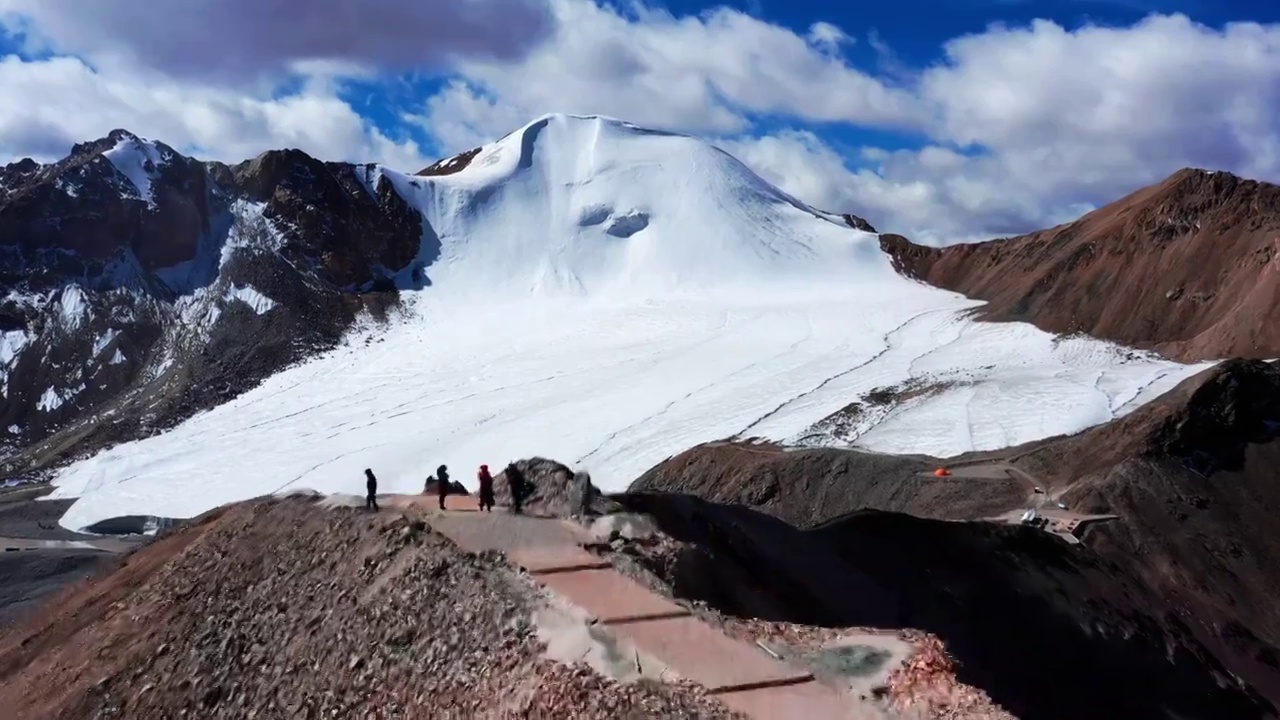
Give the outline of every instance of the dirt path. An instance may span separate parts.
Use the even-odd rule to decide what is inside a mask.
[[[754,718],[788,720],[795,718],[854,719],[891,717],[880,707],[860,700],[846,688],[835,688],[817,679],[808,670],[782,663],[760,647],[729,637],[680,606],[623,575],[608,562],[586,551],[579,543],[588,539],[581,527],[560,519],[514,515],[499,507],[492,513],[477,512],[474,497],[450,497],[448,511],[434,509],[435,497],[397,496],[383,501],[386,507],[417,507],[425,511],[430,525],[469,552],[498,550],[527,571],[544,589],[585,613],[591,625],[608,633],[615,648],[624,649],[623,657],[633,658],[637,675],[644,675],[645,665],[660,668],[659,675],[681,677],[704,686],[727,705]]]

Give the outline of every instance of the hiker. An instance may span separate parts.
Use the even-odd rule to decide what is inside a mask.
[[[379,510],[376,500],[377,486],[377,479],[371,469],[365,469],[367,494],[366,499],[366,509],[371,509],[376,512]]]
[[[594,499],[594,489],[589,474],[584,471],[574,472],[573,479],[573,505],[572,514],[585,520],[590,514]]]
[[[512,499],[512,508],[514,513],[521,514],[524,500],[525,484],[523,473],[518,469],[514,463],[510,463],[504,471]]]
[[[495,503],[493,484],[493,478],[486,463],[482,464],[479,469],[478,473],[479,493],[479,505],[480,509],[490,513]]]
[[[447,466],[441,465],[437,470],[437,490],[439,506],[439,510],[446,510],[445,499],[449,489],[449,476],[447,470]]]

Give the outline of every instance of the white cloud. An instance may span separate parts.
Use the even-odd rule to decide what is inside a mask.
[[[840,27],[825,21],[820,21],[812,24],[807,35],[807,39],[810,44],[825,51],[836,52],[842,45],[853,42],[851,37]]]
[[[206,88],[155,77],[116,77],[95,71],[79,59],[64,57],[25,62],[14,55],[0,60],[0,102],[7,110],[0,115],[0,151],[11,156],[33,155],[48,161],[66,154],[74,143],[102,137],[117,126],[180,147],[199,147],[201,157],[235,162],[272,148],[297,147],[325,160],[376,160],[415,171],[424,163],[421,151],[412,140],[396,142],[372,126],[321,82],[282,98],[258,97],[239,91]]]
[[[1020,29],[995,28],[948,42],[944,62],[921,73],[918,96],[935,110],[931,144],[919,150],[892,152],[869,148],[842,156],[811,133],[788,133],[729,142],[733,152],[788,191],[828,207],[863,214],[879,228],[939,243],[1015,234],[1063,222],[1188,166],[1229,170],[1250,177],[1280,181],[1280,27],[1241,23],[1218,30],[1195,24],[1183,16],[1153,16],[1130,28],[1085,27],[1072,32],[1044,20]]]
[[[612,115],[643,125],[690,131],[731,132],[748,129],[753,114],[783,113],[814,121],[852,122],[889,127],[911,127],[923,121],[922,109],[909,93],[857,70],[827,49],[845,34],[826,22],[814,26],[807,37],[728,8],[717,8],[697,17],[679,17],[635,3],[630,16],[587,0],[551,0],[556,26],[550,39],[518,62],[462,61],[456,67],[465,84],[452,86],[431,102],[422,120],[448,138],[491,137],[513,128],[496,126],[497,119],[475,116],[476,107],[489,104],[501,117],[516,115],[526,119],[551,111]]]

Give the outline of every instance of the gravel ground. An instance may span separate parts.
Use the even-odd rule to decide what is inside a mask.
[[[530,581],[495,554],[466,555],[411,514],[321,509],[308,499],[254,501],[220,511],[136,552],[122,570],[79,589],[0,640],[0,704],[23,718],[507,718],[726,718],[737,717],[698,689],[680,685],[624,684],[601,677],[582,665],[568,666],[545,659],[530,618],[543,599]]]

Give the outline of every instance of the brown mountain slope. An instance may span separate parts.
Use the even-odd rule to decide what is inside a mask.
[[[1190,360],[1237,356],[1255,358],[1280,358],[1280,324],[1267,320],[1280,316],[1280,187],[1223,174],[1185,168],[1157,185],[1145,188],[1070,223],[1019,237],[938,249],[919,246],[898,235],[881,235],[881,247],[893,256],[900,273],[990,303],[980,311],[986,319],[1027,321],[1055,333],[1081,332],[1133,346],[1155,349],[1177,359]]]
[[[957,483],[937,483],[930,473],[939,465],[934,459],[864,453],[832,448],[785,448],[769,444],[714,443],[692,447],[651,469],[633,483],[630,490],[690,494],[709,501],[750,507],[771,514],[801,528],[812,528],[836,517],[862,510],[873,509],[939,519],[965,519],[997,515],[1022,505],[1026,493],[1020,483],[1004,474]]]
[[[1065,601],[1100,611],[1108,606],[1137,623],[1135,612],[1175,634],[1210,674],[1235,677],[1274,704],[1280,704],[1280,605],[1274,594],[1280,583],[1280,421],[1280,366],[1260,361],[1235,359],[1203,372],[1130,415],[1071,437],[1053,439],[1005,452],[949,460],[955,478],[929,477],[930,459],[890,457],[845,450],[790,449],[737,444],[714,444],[695,448],[664,462],[637,481],[632,491],[694,494],[705,499],[751,506],[804,528],[842,527],[863,508],[941,519],[980,518],[1036,505],[1051,512],[1059,500],[1072,512],[1119,516],[1116,520],[1086,526],[1080,534],[1082,545],[1059,544],[1078,560],[1102,564],[1107,570],[1066,591]],[[1002,696],[990,679],[972,680],[1012,711],[1020,702]],[[1052,568],[1020,549],[1010,549],[1019,562]],[[915,622],[947,639],[950,648],[958,641],[942,627]],[[1002,661],[998,655],[970,659],[987,667]],[[1040,598],[1048,604],[1063,599],[1058,588]],[[1030,494],[1032,482],[1047,492],[1018,496],[1017,489]],[[926,553],[910,560],[916,566],[931,560]],[[1091,680],[1084,673],[1074,680],[1084,689]],[[997,582],[1015,583],[1014,575]]]

